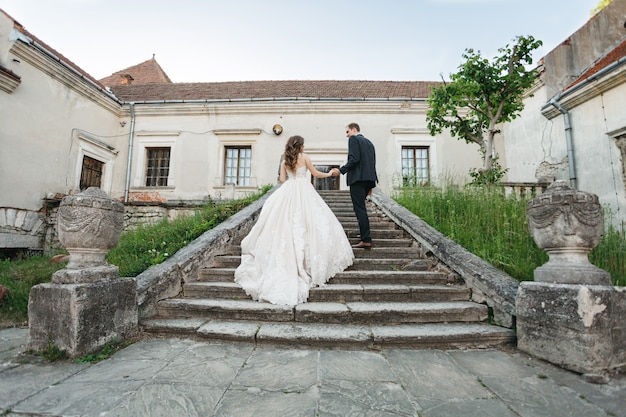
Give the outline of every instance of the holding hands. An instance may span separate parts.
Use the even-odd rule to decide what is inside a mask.
[[[329,172],[331,175],[332,176],[338,176],[340,175],[340,171],[336,168],[332,168]]]

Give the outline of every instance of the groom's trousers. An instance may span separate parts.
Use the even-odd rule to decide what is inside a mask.
[[[367,209],[365,204],[366,198],[372,186],[372,181],[357,181],[350,185],[350,193],[354,211],[357,218],[360,232],[360,239],[362,242],[371,243],[371,236],[369,219],[367,213]]]

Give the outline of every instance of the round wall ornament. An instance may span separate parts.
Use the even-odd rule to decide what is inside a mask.
[[[275,124],[272,128],[273,131],[276,135],[280,135],[282,132],[283,131],[283,127],[279,124]]]

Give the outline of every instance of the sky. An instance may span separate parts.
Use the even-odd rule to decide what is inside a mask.
[[[491,59],[498,55],[498,49],[512,43],[516,36],[532,36],[544,43],[533,55],[535,63],[586,23],[600,0],[0,0],[0,8],[24,26],[29,31],[94,77],[100,79],[154,57],[173,82],[205,82],[271,80],[368,80],[391,81],[440,81],[458,70],[464,50],[470,48],[481,52],[484,58]]]

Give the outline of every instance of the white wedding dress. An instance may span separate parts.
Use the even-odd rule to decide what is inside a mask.
[[[295,174],[287,171],[288,179],[268,197],[254,226],[241,243],[241,263],[235,272],[235,281],[255,300],[285,305],[295,305],[307,301],[310,288],[324,285],[327,280],[351,265],[354,260],[354,253],[343,228],[333,213],[314,188],[309,179],[306,166],[297,169]]]

